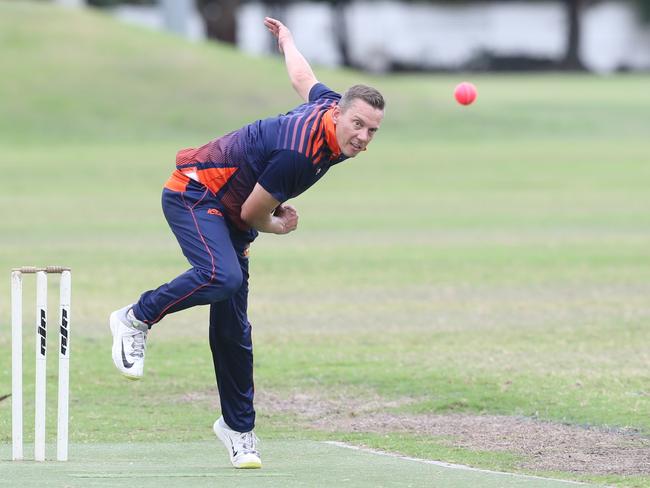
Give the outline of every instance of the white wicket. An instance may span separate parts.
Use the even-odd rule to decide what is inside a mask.
[[[26,267],[12,269],[12,290],[12,459],[17,460],[23,459],[23,409],[22,386],[22,274],[36,274],[36,330],[35,353],[36,359],[34,460],[45,461],[46,403],[47,311],[47,273],[61,274],[60,287],[59,341],[58,408],[57,433],[57,460],[65,462],[68,458],[68,415],[69,393],[69,348],[71,285],[71,269],[55,266],[49,266],[44,268]]]
[[[12,288],[11,296],[12,306],[12,460],[23,460],[23,405],[22,394],[23,390],[22,383],[22,276],[19,271],[14,270],[11,274]]]
[[[71,292],[71,274],[69,270],[64,270],[61,275],[60,290],[59,331],[59,346],[58,401],[57,438],[57,460],[62,461],[67,461],[68,457],[68,416],[69,394],[69,336],[70,314]]]
[[[43,271],[37,271],[36,276],[36,330],[35,353],[36,360],[35,369],[36,373],[35,382],[35,423],[34,446],[34,457],[36,461],[45,461],[45,434],[46,412],[46,354],[47,350],[46,343],[47,319],[47,274]]]

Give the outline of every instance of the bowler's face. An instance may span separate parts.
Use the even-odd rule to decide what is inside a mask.
[[[344,112],[337,106],[332,115],[334,123],[336,124],[336,136],[342,154],[348,157],[354,157],[366,148],[376,133],[383,119],[384,114],[383,110],[377,109],[360,99],[354,99]]]

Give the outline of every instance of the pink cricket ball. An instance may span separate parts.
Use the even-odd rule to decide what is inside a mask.
[[[475,101],[477,97],[477,92],[476,88],[472,83],[468,82],[462,82],[456,86],[454,93],[457,102],[463,105],[469,105]]]

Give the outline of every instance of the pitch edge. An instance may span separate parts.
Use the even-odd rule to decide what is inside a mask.
[[[391,457],[409,461],[417,462],[452,469],[470,471],[496,475],[510,476],[515,477],[559,482],[582,486],[605,486],[603,485],[593,485],[575,481],[541,477],[537,476],[495,471],[478,468],[462,465],[406,456],[395,453],[388,452],[370,448],[357,446],[338,441],[323,441],[324,443],[338,447],[361,451],[379,455]]]

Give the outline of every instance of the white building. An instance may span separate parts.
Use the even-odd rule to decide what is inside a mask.
[[[565,54],[568,24],[564,7],[560,1],[538,2],[506,2],[492,1],[456,5],[357,0],[347,9],[346,22],[351,57],[355,65],[380,72],[394,64],[409,65],[435,69],[455,69],[475,63],[487,53],[494,56],[525,57],[558,60]],[[632,2],[610,1],[596,4],[586,9],[582,18],[581,57],[588,69],[602,73],[612,72],[622,68],[640,70],[650,70],[650,26],[641,24]],[[329,6],[304,2],[287,7],[285,22],[289,25],[301,49],[307,58],[317,63],[333,66],[341,62],[333,37],[333,23],[338,22]],[[259,21],[266,13],[263,3],[248,3],[239,12],[239,45],[249,53],[267,53],[270,49],[266,31]]]

